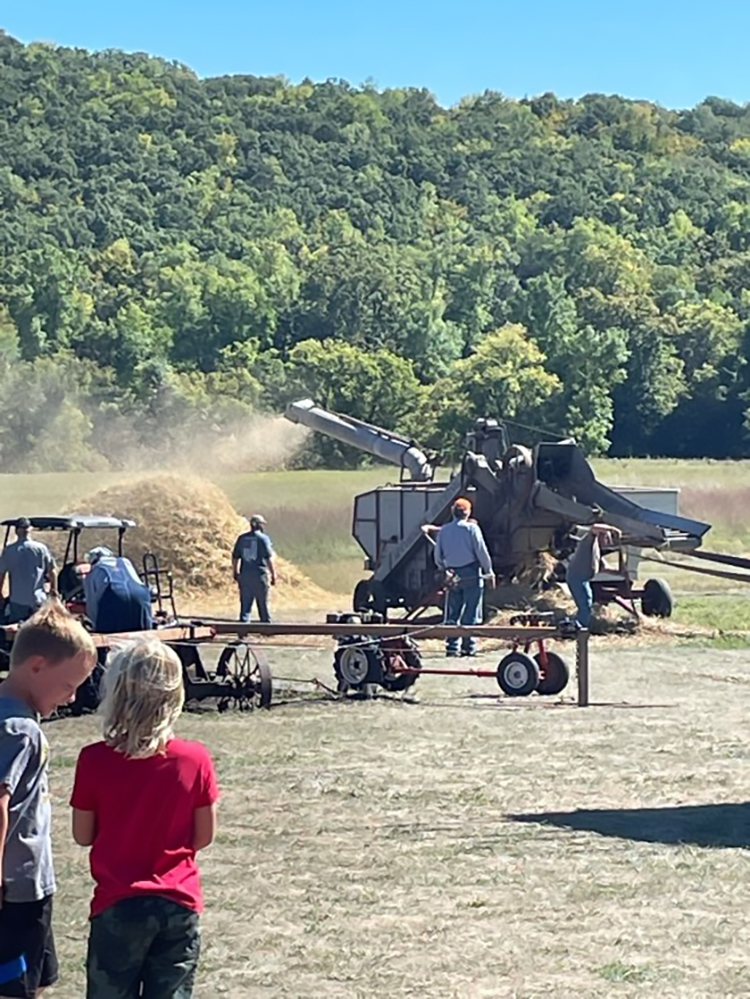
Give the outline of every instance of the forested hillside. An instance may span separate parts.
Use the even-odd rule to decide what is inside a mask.
[[[750,368],[750,109],[714,98],[683,112],[598,94],[567,102],[549,94],[520,102],[489,92],[443,109],[426,90],[387,90],[241,76],[201,80],[186,67],[138,54],[88,52],[39,44],[24,46],[0,32],[0,468],[116,468],[125,437],[137,446],[165,438],[179,448],[201,427],[216,435],[232,433],[249,411],[277,411],[292,397],[308,393],[326,405],[405,432],[434,447],[454,446],[474,415],[492,414],[576,435],[592,453],[732,456],[749,455]],[[344,461],[352,455],[318,440],[308,460]]]

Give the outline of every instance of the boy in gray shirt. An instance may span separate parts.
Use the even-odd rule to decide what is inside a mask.
[[[56,600],[49,602],[19,629],[11,650],[10,673],[0,687],[0,996],[31,998],[57,979],[57,967],[51,921],[55,886],[50,837],[51,811],[47,775],[49,748],[39,720],[74,699],[76,690],[90,673],[97,655],[91,636]]]

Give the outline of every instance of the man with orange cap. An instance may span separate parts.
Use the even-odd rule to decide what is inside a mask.
[[[452,520],[439,530],[435,547],[435,561],[439,568],[450,574],[451,582],[446,588],[445,611],[444,620],[446,624],[474,625],[482,623],[484,578],[488,579],[492,588],[495,584],[492,562],[480,527],[471,517],[472,505],[467,498],[459,498],[452,504]],[[463,657],[476,655],[476,640],[470,636],[461,641],[460,653]],[[446,656],[459,656],[459,639],[453,638],[446,641]]]

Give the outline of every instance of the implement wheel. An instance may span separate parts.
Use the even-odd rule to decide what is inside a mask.
[[[226,696],[219,701],[219,710],[225,710],[233,703],[241,710],[251,710],[255,708],[270,708],[273,690],[271,669],[257,649],[242,641],[236,641],[225,647],[222,651],[217,664],[216,676],[225,679],[228,690]]]
[[[497,680],[498,684],[505,694],[510,697],[527,696],[538,688],[540,679],[539,667],[534,659],[526,653],[518,652],[512,652],[504,657],[497,666]]]
[[[564,658],[556,653],[546,650],[547,665],[543,667],[539,653],[534,657],[542,674],[537,690],[540,695],[555,695],[561,693],[568,684],[570,675],[569,668]]]
[[[646,581],[641,599],[642,613],[647,616],[653,616],[667,618],[671,616],[674,605],[674,599],[668,583],[664,579],[654,578]]]
[[[355,636],[351,641],[338,647],[334,656],[334,670],[337,680],[339,693],[346,693],[349,689],[361,692],[366,692],[369,684],[380,684],[382,680],[382,669],[377,649],[371,645],[362,644],[362,639]]]
[[[370,579],[363,579],[357,583],[354,590],[352,603],[354,612],[359,613],[369,611],[371,599]]]
[[[388,647],[386,643],[381,643],[381,647],[385,653],[385,665],[382,685],[388,692],[404,692],[414,685],[419,676],[422,664],[419,650],[415,642],[409,638],[405,636],[402,647],[394,650],[396,655],[400,657],[405,666],[412,668],[416,672],[393,673],[388,669],[389,658]]]

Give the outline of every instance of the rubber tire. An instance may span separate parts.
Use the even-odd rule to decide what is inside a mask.
[[[363,692],[368,685],[376,684],[380,685],[382,681],[382,670],[377,652],[372,646],[362,646],[368,661],[368,671],[363,681],[354,685],[347,683],[342,674],[340,664],[340,658],[343,651],[351,644],[361,644],[362,638],[355,638],[351,643],[345,643],[339,646],[334,655],[334,671],[338,686],[339,693],[345,693],[349,689]]]
[[[367,612],[371,606],[371,592],[369,579],[362,579],[356,585],[353,592],[352,604],[353,612],[358,613]]]
[[[537,690],[540,695],[555,695],[561,693],[568,684],[570,677],[570,671],[567,663],[563,657],[556,653],[546,650],[547,664],[546,668],[541,666],[539,653],[534,657],[540,669],[544,674],[540,680]]]
[[[674,608],[674,599],[669,585],[665,580],[658,578],[653,578],[646,581],[641,599],[642,612],[646,616],[667,618],[671,616]]]
[[[525,653],[516,651],[508,654],[499,663],[497,669],[497,683],[506,695],[512,697],[527,696],[539,688],[540,677],[539,668],[534,658]],[[527,674],[527,678],[525,682],[518,684],[509,683],[506,674],[509,669],[515,665],[525,667]]]
[[[387,619],[388,601],[386,589],[382,581],[376,580],[370,581],[370,591],[372,596],[371,605],[371,609],[382,615],[385,621]]]
[[[402,692],[413,686],[420,674],[415,672],[413,673],[401,673],[390,677],[384,676],[382,682],[384,689],[390,692]],[[417,670],[421,670],[421,657],[418,649],[415,644],[407,639],[407,645],[402,654],[405,665],[413,667]]]

